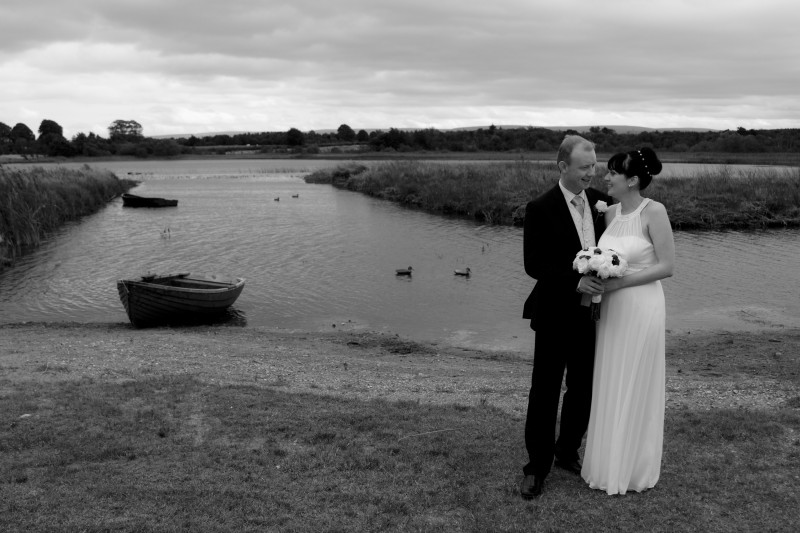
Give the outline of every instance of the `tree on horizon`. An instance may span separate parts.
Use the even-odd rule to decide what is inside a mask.
[[[143,129],[141,124],[134,120],[125,120],[117,119],[108,127],[109,137],[112,141],[137,141],[143,139]]]
[[[338,139],[349,142],[353,142],[356,138],[356,134],[350,126],[346,124],[341,124],[337,130],[337,135]]]
[[[286,135],[286,144],[290,146],[302,146],[305,141],[305,136],[301,131],[296,128],[291,128]]]

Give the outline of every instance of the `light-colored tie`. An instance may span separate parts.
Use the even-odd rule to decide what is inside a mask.
[[[576,208],[581,217],[582,218],[583,218],[584,212],[584,201],[582,197],[578,196],[574,196],[571,202],[575,205]]]

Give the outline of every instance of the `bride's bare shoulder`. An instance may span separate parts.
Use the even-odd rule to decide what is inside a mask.
[[[667,228],[671,227],[669,217],[665,206],[661,203],[654,200],[651,200],[642,212],[643,223],[648,229],[651,227]]]
[[[655,200],[650,199],[650,200],[643,210],[643,212],[648,212],[652,214],[666,215],[667,211],[665,206],[661,203]]]

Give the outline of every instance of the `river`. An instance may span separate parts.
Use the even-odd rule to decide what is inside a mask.
[[[427,214],[326,185],[306,184],[301,178],[310,171],[338,163],[315,160],[216,160],[208,161],[136,161],[99,164],[122,176],[143,180],[133,193],[179,199],[178,208],[124,209],[119,198],[94,215],[68,225],[46,239],[42,245],[0,273],[0,323],[33,321],[124,322],[128,321],[116,291],[116,280],[154,272],[197,270],[223,273],[248,279],[245,289],[235,306],[235,324],[303,331],[377,330],[414,339],[487,349],[530,350],[533,335],[521,317],[522,305],[533,284],[522,268],[522,228],[492,226]],[[674,277],[664,281],[670,331],[755,329],[766,327],[800,327],[799,269],[788,267],[800,263],[799,230],[773,230],[757,232],[675,233],[678,264]],[[411,278],[397,278],[395,268],[414,266]],[[473,274],[468,278],[453,275],[453,270],[469,266]]]

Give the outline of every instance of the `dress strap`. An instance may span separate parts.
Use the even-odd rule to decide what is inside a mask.
[[[643,200],[634,212],[631,213],[631,215],[636,214],[640,214],[643,209],[650,203],[651,199],[649,198],[643,198]]]

